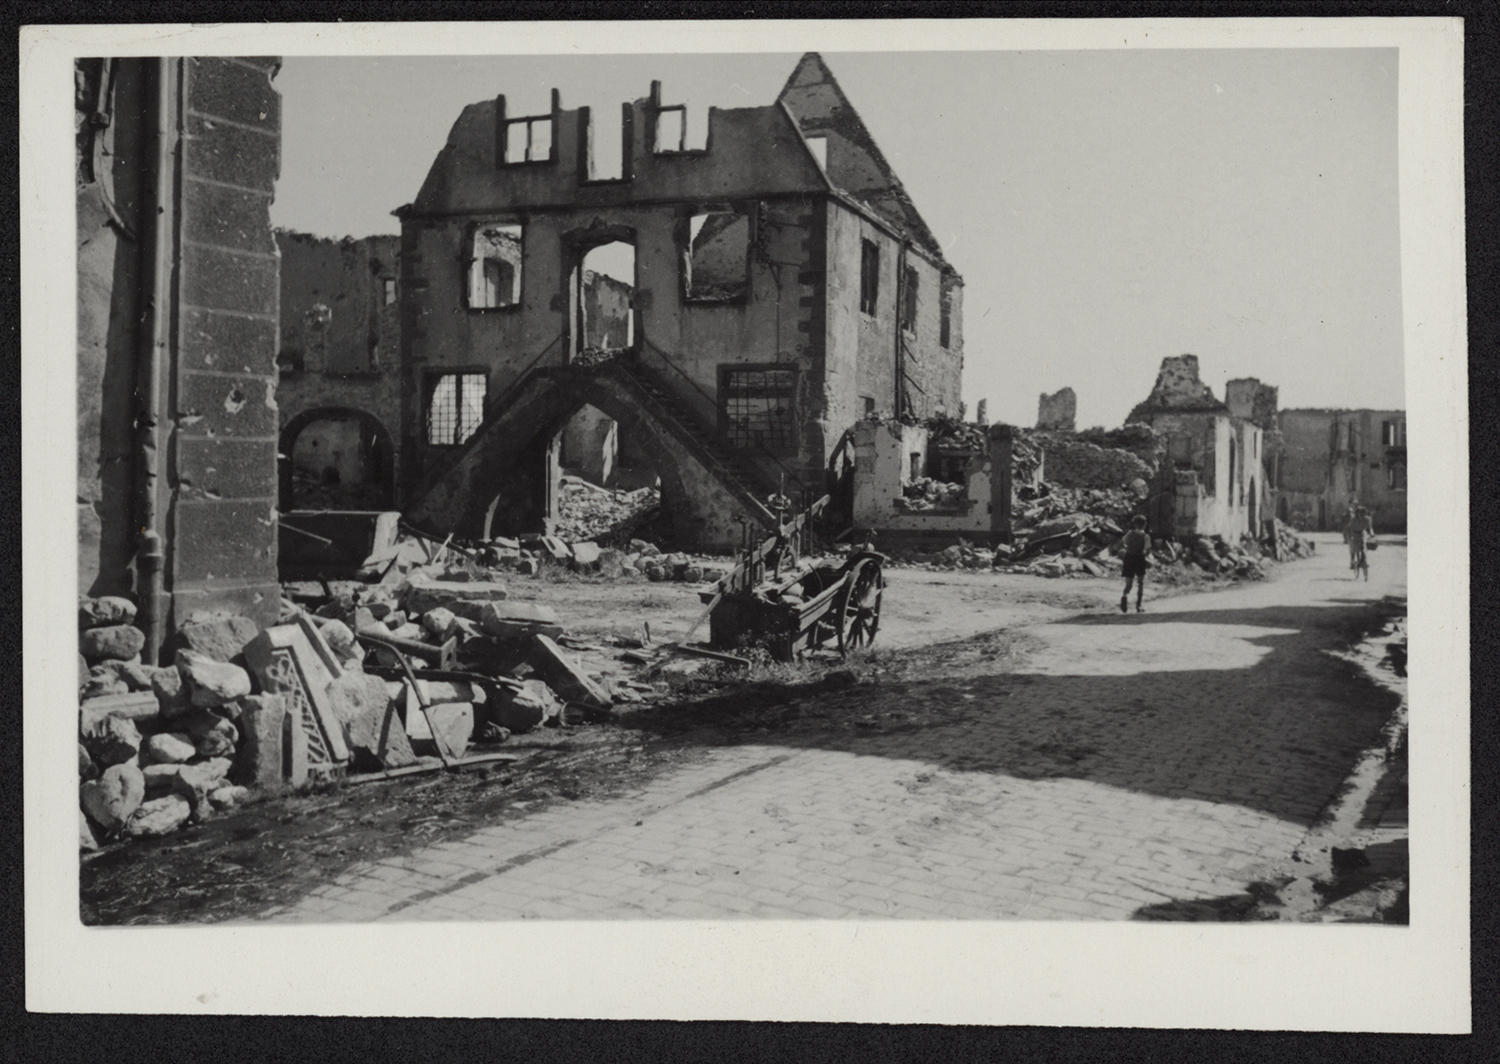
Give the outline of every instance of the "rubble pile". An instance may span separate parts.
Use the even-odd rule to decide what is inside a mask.
[[[587,540],[606,538],[619,527],[645,517],[660,504],[660,492],[656,488],[644,487],[631,491],[611,490],[574,476],[562,476],[557,507],[556,535],[568,540]]]
[[[167,648],[173,664],[159,667],[142,663],[145,635],[134,625],[136,606],[125,597],[83,598],[79,611],[79,697],[80,847],[87,851],[117,840],[165,835],[242,803],[258,792],[398,769],[436,768],[463,759],[472,747],[500,743],[531,728],[608,720],[616,703],[645,701],[665,693],[655,685],[584,667],[574,651],[624,652],[628,666],[650,664],[648,636],[571,640],[554,610],[542,604],[510,601],[503,584],[424,566],[397,583],[314,581],[284,585],[278,623],[264,629],[242,616],[195,613],[173,634]]]
[[[142,663],[145,635],[133,626],[137,606],[127,598],[110,596],[80,600],[79,695],[80,847],[93,851],[106,838],[159,836],[243,801],[250,793],[244,783],[254,775],[260,752],[245,734],[268,709],[243,665],[230,660],[224,651],[257,631],[252,622],[194,615],[177,635],[174,665],[157,667]]]
[[[958,508],[965,498],[965,487],[961,484],[944,482],[924,477],[912,481],[903,488],[903,495],[893,500],[896,510],[904,512],[926,512]]]

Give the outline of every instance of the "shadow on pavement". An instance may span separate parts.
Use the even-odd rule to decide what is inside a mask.
[[[1143,671],[1129,675],[1032,675],[1009,659],[1011,635],[997,632],[888,658],[896,675],[861,683],[845,672],[842,683],[743,687],[684,706],[627,714],[622,725],[709,745],[737,743],[824,749],[929,762],[947,769],[1032,779],[1073,778],[1163,797],[1235,804],[1308,826],[1339,790],[1361,752],[1375,744],[1400,699],[1353,667],[1330,661],[1325,650],[1346,648],[1369,625],[1370,613],[1320,605],[1078,618],[1057,623],[1077,625],[1226,624],[1281,630],[1245,639],[1265,652],[1249,667]],[[903,662],[918,675],[899,676]]]

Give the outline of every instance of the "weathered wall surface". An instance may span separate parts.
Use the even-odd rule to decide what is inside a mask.
[[[152,656],[166,629],[196,608],[231,609],[262,620],[273,620],[279,604],[275,565],[277,256],[268,210],[279,170],[280,100],[270,81],[280,63],[275,58],[80,61],[79,70],[79,187],[80,589],[95,593],[135,591]]]
[[[263,623],[273,623],[280,605],[275,562],[278,422],[275,357],[279,307],[279,260],[268,213],[280,164],[280,97],[271,84],[279,59],[183,59],[187,137],[178,143],[182,169],[178,322],[176,472],[179,485],[171,559],[174,615],[182,618],[192,609],[232,604]]]
[[[1042,430],[1053,430],[1069,432],[1076,430],[1076,395],[1072,387],[1065,387],[1051,395],[1044,394],[1039,395],[1038,413],[1036,428]]]
[[[920,470],[927,466],[930,438],[927,429],[894,421],[862,420],[852,428],[854,456],[853,524],[861,530],[873,531],[886,542],[913,539],[934,543],[965,538],[973,542],[993,542],[1009,538],[1009,429],[996,425],[987,433],[987,449],[972,455],[964,464],[962,476],[965,491],[962,502],[950,509],[915,512],[904,511],[895,504],[911,481],[913,465]]]
[[[1180,356],[1170,356],[1163,359],[1156,382],[1146,400],[1136,406],[1126,418],[1126,423],[1150,422],[1154,413],[1165,411],[1200,411],[1227,412],[1227,408],[1214,395],[1211,388],[1200,380],[1197,355],[1185,354]]]

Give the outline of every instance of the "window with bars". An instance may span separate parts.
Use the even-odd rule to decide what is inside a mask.
[[[864,314],[875,315],[878,299],[879,275],[880,258],[878,245],[868,240],[861,240],[860,305],[860,309]]]
[[[463,444],[473,435],[483,420],[487,379],[485,373],[473,372],[439,374],[429,380],[431,392],[428,408],[427,427],[427,444],[434,446],[455,446]]]
[[[777,452],[796,451],[795,412],[796,369],[787,367],[720,367],[720,391],[725,433],[733,446],[747,448],[763,448]]]

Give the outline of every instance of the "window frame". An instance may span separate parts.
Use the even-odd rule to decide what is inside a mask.
[[[488,414],[488,368],[482,365],[432,367],[424,370],[422,396],[422,439],[424,446],[441,450],[452,450],[466,445],[478,432]],[[433,437],[434,432],[433,403],[439,383],[446,377],[456,377],[457,381],[454,394],[454,421],[455,431],[462,428],[461,415],[463,404],[463,383],[465,377],[479,377],[483,383],[480,417],[473,430],[455,442],[434,442]]]
[[[762,362],[758,363],[721,363],[717,369],[717,407],[720,433],[730,446],[742,450],[758,449],[779,457],[794,456],[799,452],[798,426],[800,422],[798,397],[801,383],[801,370],[796,364],[785,362]],[[739,374],[764,373],[788,373],[790,380],[785,396],[787,403],[787,429],[785,443],[760,441],[758,447],[754,440],[740,441],[731,419],[730,408],[733,377]]]

